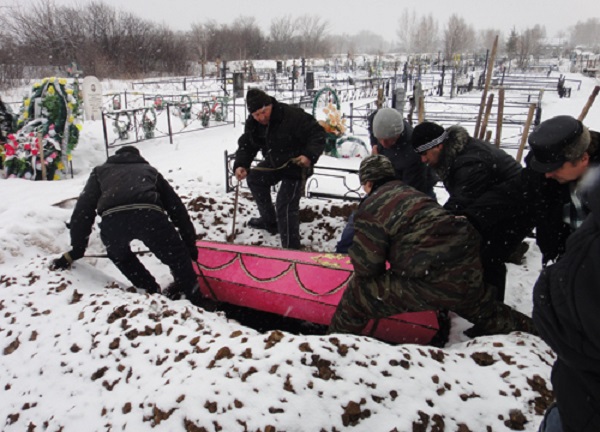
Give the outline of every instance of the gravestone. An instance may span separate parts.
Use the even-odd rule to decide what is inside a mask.
[[[85,120],[100,120],[102,117],[102,86],[99,80],[94,76],[88,76],[83,79],[83,84],[82,88],[83,92],[84,116]]]

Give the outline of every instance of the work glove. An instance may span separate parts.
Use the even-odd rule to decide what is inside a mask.
[[[50,266],[51,271],[52,270],[66,270],[70,268],[73,261],[69,253],[67,252],[60,257],[56,259],[53,260]]]

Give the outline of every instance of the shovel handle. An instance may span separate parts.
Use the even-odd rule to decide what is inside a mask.
[[[232,224],[232,228],[231,233],[229,237],[230,242],[234,242],[235,238],[236,218],[237,212],[239,193],[240,183],[239,180],[236,186],[235,191],[234,206]]]

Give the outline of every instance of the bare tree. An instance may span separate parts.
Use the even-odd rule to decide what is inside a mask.
[[[412,37],[414,51],[420,53],[432,53],[437,51],[439,41],[439,29],[437,21],[434,19],[432,14],[422,17],[419,22],[418,26],[415,27]]]
[[[476,46],[474,47],[478,50],[486,51],[484,50],[489,49],[493,46],[496,36],[498,36],[499,42],[498,47],[498,51],[500,52],[504,51],[504,46],[502,42],[504,39],[503,35],[501,31],[497,29],[485,29],[479,31],[477,35]]]
[[[445,58],[449,60],[453,58],[454,54],[459,54],[471,50],[473,46],[475,38],[475,32],[472,26],[468,25],[463,18],[455,14],[453,14],[449,19],[444,34],[444,48]]]
[[[323,55],[327,54],[328,49],[325,45],[326,38],[329,25],[329,21],[323,21],[320,16],[307,14],[301,16],[296,19],[295,23],[297,27],[302,50],[302,55],[305,57],[310,56]]]
[[[254,17],[240,16],[233,23],[231,27],[232,38],[235,45],[230,48],[238,53],[232,52],[232,58],[236,58],[240,60],[251,59],[257,58],[260,54],[264,47],[265,39],[262,32],[258,26]]]
[[[521,68],[527,68],[530,64],[532,58],[540,55],[541,45],[542,39],[546,37],[546,32],[544,27],[536,24],[534,27],[524,30],[518,39],[517,48],[517,54],[518,66]]]
[[[62,39],[62,29],[58,21],[58,14],[53,0],[40,0],[26,8],[19,4],[11,7],[10,19],[6,20],[4,24],[10,31],[18,44],[22,45],[24,51],[23,54],[31,58],[31,64],[41,64],[48,65],[61,64],[65,62],[61,45]]]
[[[380,54],[388,48],[387,43],[382,36],[366,29],[356,35],[348,37],[353,41],[354,52],[359,52],[371,54]]]
[[[398,21],[398,27],[396,31],[396,34],[399,40],[401,48],[408,53],[414,52],[415,50],[413,38],[417,24],[417,18],[416,14],[414,10],[410,11],[405,8],[402,13]]]
[[[294,55],[296,47],[297,23],[289,14],[284,16],[272,19],[270,27],[270,42],[271,54],[275,56]]]
[[[572,27],[570,42],[574,46],[582,46],[596,51],[596,52],[600,51],[600,18],[591,18],[584,22],[578,21],[576,25]]]

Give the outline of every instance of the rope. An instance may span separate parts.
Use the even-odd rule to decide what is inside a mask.
[[[249,169],[257,171],[269,172],[276,171],[286,168],[288,165],[293,164],[297,164],[299,157],[294,157],[296,158],[291,158],[283,164],[281,166],[274,168],[257,166]]]

